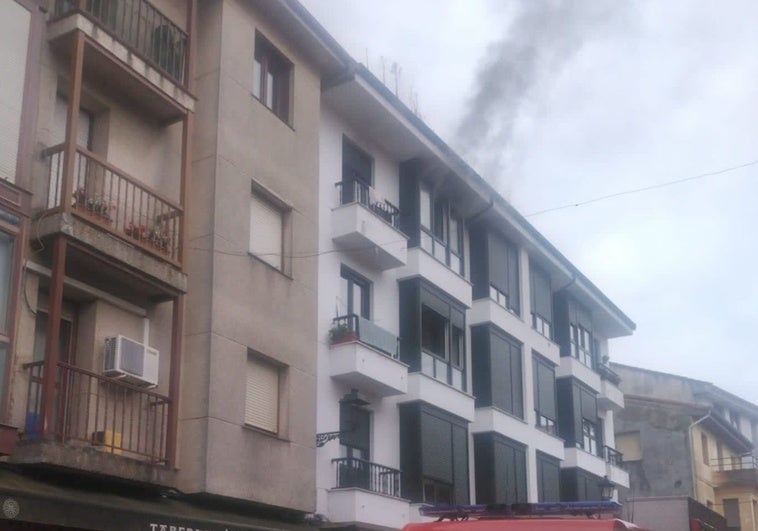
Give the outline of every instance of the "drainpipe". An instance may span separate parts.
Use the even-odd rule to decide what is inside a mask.
[[[688,428],[688,436],[690,440],[690,450],[691,454],[690,458],[691,472],[693,484],[693,496],[696,501],[698,501],[697,490],[697,482],[695,465],[694,450],[694,440],[692,436],[692,431],[694,427],[698,425],[707,419],[711,417],[711,410],[709,410],[707,414],[696,421],[690,424]]]

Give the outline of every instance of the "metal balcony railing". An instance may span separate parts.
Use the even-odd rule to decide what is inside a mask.
[[[398,345],[399,343],[398,337],[383,329],[371,321],[355,314],[348,314],[350,315],[341,316],[334,319],[330,331],[330,339],[332,344],[353,341],[358,341],[374,348],[394,359],[398,359],[399,351]]]
[[[87,17],[149,63],[180,84],[185,86],[185,70],[188,46],[188,35],[149,2],[145,0],[56,0],[53,18],[61,18],[72,13],[80,13]]]
[[[74,441],[91,445],[107,453],[135,458],[162,465],[167,463],[167,449],[166,440],[170,402],[168,397],[98,374],[59,361],[55,387],[55,405],[51,432],[57,440],[63,443]],[[41,427],[42,384],[44,373],[44,361],[39,361],[23,365],[30,373],[27,401],[26,424],[22,435],[25,440],[39,439]]]
[[[364,205],[380,218],[394,227],[394,228],[399,229],[400,210],[390,202],[383,198],[369,185],[359,180],[352,179],[350,180],[344,180],[335,184],[339,192],[340,204],[343,205],[356,202]]]
[[[615,449],[606,445],[604,447],[604,455],[606,462],[615,466],[619,467],[623,467],[623,454]]]
[[[617,386],[618,386],[621,381],[621,377],[606,364],[602,363],[596,363],[596,370],[601,377],[606,380]]]
[[[758,460],[751,453],[738,456],[733,456],[716,459],[711,459],[711,466],[714,470],[725,471],[758,470]]]
[[[153,190],[88,150],[78,146],[75,154],[72,191],[71,204],[72,212],[130,243],[135,244],[165,260],[180,266],[180,251],[183,210],[181,206]],[[63,207],[61,193],[64,175],[64,143],[43,151],[43,156],[48,159],[49,171],[48,208]]]
[[[355,458],[339,458],[332,461],[336,466],[336,488],[358,488],[394,497],[401,497],[401,472],[395,469],[367,461]]]

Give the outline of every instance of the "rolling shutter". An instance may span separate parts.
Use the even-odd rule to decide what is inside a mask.
[[[549,363],[538,356],[534,354],[533,359],[533,371],[535,382],[535,409],[542,415],[551,419],[556,420],[556,396],[555,373],[554,367]]]
[[[538,269],[531,267],[532,291],[531,296],[532,308],[532,312],[537,314],[545,320],[551,323],[553,319],[552,314],[552,297],[550,280],[548,276]]]
[[[0,129],[0,178],[15,183],[22,112],[24,87],[26,76],[26,64],[31,16],[28,10],[22,7],[17,2],[0,2],[0,49],[4,50],[0,57],[0,112],[0,121],[3,125]]]
[[[282,258],[283,248],[283,212],[256,194],[252,194],[250,212],[250,253],[272,266],[281,270],[283,262]]]
[[[278,432],[279,390],[279,369],[275,365],[253,355],[248,355],[245,412],[245,423],[274,433]]]

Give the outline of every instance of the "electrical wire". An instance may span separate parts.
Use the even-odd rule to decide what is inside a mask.
[[[531,217],[551,212],[569,208],[582,206],[612,198],[666,187],[711,176],[719,175],[758,164],[758,160],[754,160],[746,163],[696,175],[639,188],[622,191],[579,202],[549,208],[523,215],[526,217]]]

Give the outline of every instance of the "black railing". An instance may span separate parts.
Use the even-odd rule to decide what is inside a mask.
[[[623,463],[623,454],[615,449],[606,445],[604,448],[604,454],[606,462],[610,464],[614,465],[618,467],[622,467]]]
[[[711,467],[717,470],[727,471],[750,470],[758,470],[758,460],[751,453],[738,456],[730,456],[711,460]]]
[[[161,71],[183,85],[185,81],[185,67],[188,44],[187,34],[151,4],[145,0],[56,0],[54,16],[58,18],[74,12],[80,12],[92,20],[124,44]]]
[[[401,497],[401,472],[395,469],[367,461],[355,458],[341,458],[332,460],[336,465],[336,488],[358,488],[394,497]]]
[[[618,386],[621,381],[621,377],[606,364],[602,363],[596,363],[596,370],[601,377],[602,378],[607,380],[613,384]]]
[[[369,320],[355,314],[348,314],[350,315],[341,316],[334,319],[329,334],[330,340],[332,344],[337,344],[352,341],[358,341],[374,348],[384,353],[390,357],[396,359],[398,358],[398,337],[385,330]]]
[[[362,204],[368,208],[379,217],[397,229],[399,229],[399,222],[400,210],[390,202],[380,197],[370,185],[358,180],[352,179],[339,182],[334,185],[338,188],[340,199],[340,204],[343,205],[356,202]]]

